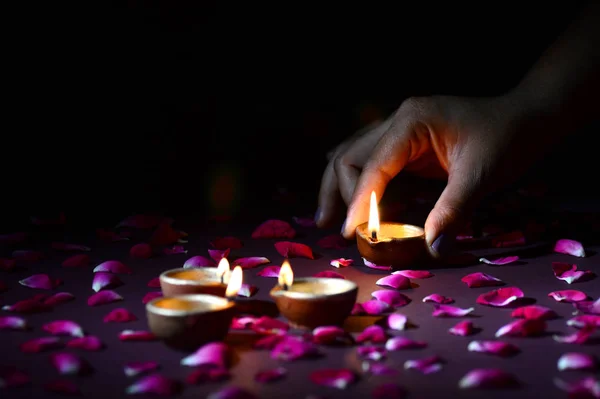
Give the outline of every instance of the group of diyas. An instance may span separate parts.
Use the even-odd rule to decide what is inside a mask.
[[[241,266],[233,264],[233,270],[227,258],[222,258],[217,267],[187,268],[170,269],[162,273],[159,278],[163,296],[150,301],[146,306],[149,328],[155,335],[171,346],[184,349],[194,349],[208,342],[225,340],[234,315],[242,313],[237,295],[243,284],[243,271]],[[295,278],[290,262],[287,258],[281,265],[277,283],[269,293],[280,313],[291,325],[301,328],[314,328],[326,325],[341,325],[351,313],[358,296],[358,286],[355,282],[344,279],[321,277]],[[402,268],[415,263],[425,254],[425,241],[423,229],[417,226],[395,223],[380,223],[374,194],[372,194],[369,221],[357,227],[357,246],[361,256],[370,262]]]

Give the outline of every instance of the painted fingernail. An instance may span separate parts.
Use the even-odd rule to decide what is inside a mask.
[[[322,213],[321,208],[317,208],[317,209],[315,213],[314,220],[316,224],[321,218],[322,217]]]
[[[436,239],[435,239],[431,246],[432,250],[436,253],[441,257],[447,256],[448,254],[452,252],[454,241],[449,237],[443,234],[442,234]]]
[[[343,234],[345,230],[346,224],[346,220],[345,220],[341,228],[340,233],[341,234]]]

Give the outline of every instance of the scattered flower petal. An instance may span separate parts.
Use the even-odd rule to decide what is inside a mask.
[[[334,267],[339,268],[347,267],[353,264],[353,259],[339,258],[337,259],[331,260],[330,265]]]
[[[555,244],[553,251],[557,253],[565,254],[577,257],[585,257],[586,255],[583,245],[579,242],[574,240],[568,239],[559,239]]]
[[[474,311],[474,308],[460,308],[455,306],[449,305],[434,304],[434,310],[431,316],[438,317],[464,317],[470,314]]]
[[[209,365],[225,369],[227,369],[229,365],[229,361],[230,351],[228,346],[221,342],[210,342],[201,347],[193,353],[181,360],[180,365],[195,367]]]
[[[314,256],[311,248],[305,244],[287,241],[281,241],[274,244],[275,248],[280,255],[286,258],[301,257],[303,258],[314,259]]]
[[[453,335],[460,336],[469,336],[474,334],[476,330],[473,323],[470,321],[466,320],[458,323],[449,329],[449,333]]]
[[[132,274],[132,270],[121,262],[114,260],[110,260],[102,263],[95,267],[93,271],[95,273],[102,272],[106,272],[116,274]]]
[[[67,380],[55,380],[47,383],[43,386],[46,391],[60,394],[72,396],[77,396],[82,394],[79,388],[73,381]]]
[[[156,288],[160,288],[160,278],[158,277],[156,277],[152,279],[147,283],[147,287]]]
[[[380,361],[384,359],[387,355],[386,351],[384,347],[372,346],[359,346],[357,349],[357,355],[363,358],[374,361]]]
[[[511,374],[499,369],[493,369],[474,369],[470,371],[464,376],[463,376],[459,382],[459,388],[464,389],[489,389],[512,388],[519,385],[518,380]]]
[[[243,244],[241,240],[235,237],[231,236],[227,236],[225,237],[217,237],[210,243],[212,247],[218,250],[224,250],[229,249],[233,250],[242,248]]]
[[[431,272],[424,270],[397,270],[399,271],[395,271],[391,274],[398,274],[410,279],[425,279],[430,278],[434,276]]]
[[[253,232],[251,236],[254,239],[286,238],[291,239],[296,236],[296,232],[291,225],[287,222],[281,220],[274,219],[266,221],[257,227]]]
[[[312,333],[312,339],[315,344],[330,345],[346,345],[354,343],[353,337],[343,329],[337,326],[322,326],[314,329]]]
[[[28,314],[44,312],[50,310],[50,306],[44,304],[36,299],[25,299],[17,302],[11,305],[6,305],[2,307],[2,311],[3,310],[15,313],[21,313]]]
[[[475,272],[477,273],[472,273],[463,277],[461,280],[463,282],[470,288],[486,287],[495,286],[506,285],[503,281],[495,277],[485,273],[479,272]]]
[[[577,370],[589,371],[594,370],[598,367],[598,363],[596,358],[590,354],[573,352],[563,354],[558,360],[557,363],[557,367],[559,371]]]
[[[280,342],[286,338],[286,335],[280,334],[270,334],[272,335],[267,335],[255,342],[254,349],[261,350],[273,350]]]
[[[548,320],[553,319],[558,317],[555,311],[551,309],[544,306],[538,305],[527,305],[516,309],[511,313],[511,317],[515,318],[519,318],[537,320]]]
[[[432,356],[419,359],[407,360],[404,364],[404,370],[414,369],[424,374],[431,374],[437,372],[441,370],[445,361],[441,357],[437,356]]]
[[[303,358],[314,357],[319,354],[318,348],[311,342],[305,340],[300,337],[294,336],[286,335],[275,345],[271,352],[271,358],[277,360],[288,361],[292,361]]]
[[[238,292],[237,295],[243,297],[251,297],[256,294],[257,291],[258,293],[258,287],[248,284],[244,283]]]
[[[90,370],[89,364],[79,356],[75,354],[63,352],[64,353],[54,353],[50,355],[50,361],[54,368],[62,375],[79,375],[84,374]]]
[[[71,256],[63,261],[62,263],[62,267],[68,268],[85,267],[89,265],[90,261],[90,256],[87,254],[77,254],[72,256]]]
[[[181,240],[186,234],[182,232],[176,230],[171,226],[172,220],[168,220],[160,223],[152,234],[149,240],[149,244],[153,246],[159,246],[175,244],[182,241]]]
[[[209,249],[208,251],[209,255],[215,262],[219,262],[222,258],[224,258],[228,257],[230,253],[230,249],[221,250],[213,249]]]
[[[159,292],[150,292],[146,293],[142,299],[142,303],[145,304],[146,304],[152,300],[159,297],[163,297],[162,292],[158,291]]]
[[[110,290],[104,290],[92,295],[88,298],[87,302],[88,306],[97,306],[111,303],[123,300],[123,297],[114,291]]]
[[[257,273],[257,276],[266,277],[272,277],[277,278],[279,275],[280,270],[281,266],[272,265],[274,266],[268,266],[263,269]]]
[[[347,388],[348,386],[356,381],[356,377],[355,373],[351,370],[347,369],[321,369],[312,372],[309,377],[312,382],[318,385],[341,389]]]
[[[366,360],[362,362],[362,371],[369,374],[374,375],[390,375],[397,374],[398,371],[394,368],[384,364],[385,363],[374,361],[370,361]]]
[[[473,352],[488,354],[503,357],[508,357],[513,356],[520,352],[520,350],[518,347],[511,343],[501,341],[489,340],[482,340],[478,341],[476,340],[471,342],[470,342],[467,348],[468,351]]]
[[[341,235],[337,234],[332,234],[334,235],[329,235],[318,240],[317,243],[318,246],[324,249],[342,249],[349,246],[349,241],[345,239]]]
[[[346,277],[341,274],[333,271],[325,270],[327,271],[322,271],[315,274],[314,277],[328,278],[332,278],[345,279],[345,278]]]
[[[24,330],[28,329],[28,325],[26,320],[24,318],[16,316],[0,316],[0,330]]]
[[[376,263],[371,262],[364,258],[362,258],[363,260],[364,265],[372,269],[379,270],[383,270],[387,271],[391,270],[391,266],[380,265],[374,264]]]
[[[124,372],[127,377],[134,377],[146,373],[158,370],[159,366],[158,362],[150,361],[143,361],[141,362],[129,362],[124,365]]]
[[[51,337],[44,337],[32,339],[21,344],[20,347],[21,352],[28,353],[37,353],[49,350],[61,348],[64,347],[59,337]]]
[[[14,252],[13,250],[11,257],[16,260],[19,261],[36,262],[41,260],[44,256],[42,252],[33,250],[15,250]]]
[[[544,320],[536,319],[518,319],[499,328],[495,334],[497,338],[506,336],[515,337],[523,337],[538,336],[546,331],[546,323]]]
[[[129,240],[131,233],[126,231],[116,232],[110,230],[104,229],[96,229],[96,234],[99,239],[103,241],[109,242],[124,241]]]
[[[251,326],[257,319],[256,317],[252,316],[242,316],[238,317],[234,317],[232,320],[231,329],[242,330],[243,330]]]
[[[42,289],[49,290],[53,289],[61,283],[61,279],[54,279],[50,278],[47,274],[34,274],[27,278],[19,281],[20,284],[27,287],[37,289]]]
[[[201,366],[189,374],[186,378],[186,383],[194,385],[210,382],[216,382],[225,380],[231,377],[229,370],[223,368],[210,366]]]
[[[371,293],[372,297],[378,300],[386,303],[392,307],[401,307],[406,305],[410,303],[411,299],[405,295],[397,291],[393,290],[384,289],[382,290],[378,290]]]
[[[366,313],[361,303],[355,303],[351,312],[351,315],[355,316],[358,315],[363,315]]]
[[[205,399],[258,399],[258,397],[244,389],[234,386],[227,386],[219,390],[211,393]]]
[[[101,340],[97,337],[88,335],[83,337],[75,338],[69,341],[66,345],[66,347],[71,348],[84,350],[89,351],[97,351],[101,350],[104,346]]]
[[[314,227],[317,225],[316,224],[313,217],[293,217],[292,220],[297,224],[302,227]]]
[[[184,262],[183,268],[209,267],[215,266],[215,262],[211,259],[209,259],[203,256],[193,256]]]
[[[398,313],[393,313],[388,316],[387,320],[387,324],[390,329],[398,331],[402,331],[405,330],[408,324],[408,318],[404,314]]]
[[[588,376],[579,379],[573,382],[567,382],[559,379],[555,379],[555,385],[559,388],[569,393],[569,398],[596,398],[600,397],[600,379],[594,376]]]
[[[152,246],[146,243],[139,243],[132,246],[129,251],[129,255],[133,258],[142,259],[147,259],[151,258],[153,254],[153,251]]]
[[[376,281],[376,284],[380,286],[385,286],[396,289],[406,289],[411,288],[411,284],[409,279],[399,274],[393,274],[383,277]]]
[[[509,256],[507,257],[502,257],[494,259],[480,258],[479,261],[486,264],[493,265],[505,265],[513,263],[519,260],[519,256]]]
[[[427,303],[427,302],[441,304],[450,304],[454,302],[454,298],[446,297],[442,295],[434,293],[427,296],[423,298],[422,302]]]
[[[125,308],[115,308],[106,315],[103,320],[105,323],[110,322],[128,322],[137,320],[136,316]]]
[[[567,325],[578,328],[582,328],[587,325],[592,325],[600,328],[600,315],[580,315],[572,318],[567,321]]]
[[[262,316],[254,321],[251,326],[252,330],[260,334],[280,334],[284,333],[288,331],[290,327],[288,324],[280,320],[276,319],[266,316]]]
[[[585,344],[593,333],[594,333],[597,327],[591,324],[586,324],[579,329],[575,332],[569,335],[564,336],[554,335],[553,338],[556,342],[562,343],[579,344]]]
[[[587,280],[593,276],[592,272],[588,270],[584,271],[578,270],[576,265],[563,262],[553,262],[552,267],[554,274],[557,279],[562,280],[570,284],[574,283],[574,282]]]
[[[270,263],[269,259],[265,257],[247,257],[243,258],[239,258],[234,261],[233,262],[233,267],[237,266],[237,265],[241,266],[242,269],[250,269],[265,264]]]
[[[151,341],[156,340],[156,336],[152,333],[148,331],[142,330],[123,330],[119,335],[119,339],[122,341]]]
[[[552,298],[558,302],[568,302],[570,303],[575,302],[584,301],[589,297],[584,292],[577,290],[561,290],[559,291],[555,291],[548,294],[548,296]]]
[[[52,248],[57,250],[66,251],[91,251],[91,248],[87,246],[83,245],[74,244],[61,242],[53,242],[51,245]]]
[[[361,304],[362,309],[366,314],[371,315],[380,315],[390,310],[391,306],[385,302],[376,299],[372,299]]]
[[[423,341],[419,341],[413,340],[409,338],[401,336],[395,336],[388,339],[385,345],[386,350],[391,351],[396,351],[406,349],[421,349],[427,347],[427,343]]]
[[[29,374],[25,372],[14,367],[0,367],[0,389],[19,387],[30,383],[30,378]]]
[[[67,335],[75,337],[84,337],[84,332],[81,326],[77,323],[73,321],[67,320],[56,320],[43,325],[42,329],[47,332],[53,335]]]
[[[404,399],[407,395],[407,391],[399,385],[394,383],[386,383],[380,385],[373,389],[371,393],[371,399]]]
[[[581,301],[573,303],[573,304],[577,311],[586,314],[596,315],[600,315],[600,298],[595,301]]]
[[[495,307],[502,307],[507,306],[511,304],[517,300],[524,297],[523,291],[516,287],[504,287],[479,295],[476,301],[479,304]]]
[[[170,396],[174,395],[180,391],[181,387],[177,381],[159,374],[154,374],[143,377],[131,385],[126,388],[126,394],[152,394],[162,396]]]
[[[256,382],[265,383],[269,383],[281,380],[287,375],[287,370],[282,367],[278,367],[274,369],[260,371],[256,373],[254,378]]]
[[[102,290],[116,288],[124,284],[115,274],[105,272],[95,272],[92,283],[92,289],[97,292]]]
[[[521,231],[515,231],[503,234],[502,234],[492,238],[491,243],[493,247],[498,248],[506,248],[513,247],[522,246],[526,244],[526,239]]]
[[[363,343],[367,342],[376,343],[383,343],[387,341],[387,335],[382,327],[378,325],[367,326],[357,337],[356,340],[357,343]]]

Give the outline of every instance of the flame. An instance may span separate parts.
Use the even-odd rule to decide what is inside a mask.
[[[374,231],[377,235],[379,232],[380,225],[379,220],[379,215],[375,192],[372,190],[370,201],[370,208],[368,224],[368,234],[372,234]]]
[[[289,287],[292,285],[294,277],[293,272],[293,271],[290,264],[287,259],[282,263],[278,277],[278,284],[281,286],[285,287]]]
[[[224,256],[220,261],[217,268],[217,274],[218,278],[222,280],[223,283],[227,284],[231,276],[231,274],[230,265],[228,261]]]
[[[231,273],[230,276],[229,282],[226,289],[226,297],[229,298],[237,296],[238,292],[241,288],[243,283],[243,271],[241,266],[236,266]]]

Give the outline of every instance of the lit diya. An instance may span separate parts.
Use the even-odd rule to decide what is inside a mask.
[[[240,266],[236,266],[231,274],[225,293],[225,297],[205,294],[189,294],[156,298],[146,305],[147,318],[150,331],[169,346],[185,350],[193,350],[207,342],[223,340],[227,334],[235,312],[235,304],[234,300],[243,282],[243,271]]]
[[[178,268],[165,271],[159,277],[160,284],[163,296],[168,297],[179,295],[194,294],[208,294],[223,297],[226,291],[228,282],[231,274],[229,262],[226,258],[222,258],[217,267],[187,268]]]
[[[319,278],[315,277],[295,278],[289,261],[285,260],[282,265],[278,277],[278,285],[273,288],[270,293],[275,302],[280,313],[293,325],[297,327],[313,328],[326,325],[341,325],[350,314],[357,298],[358,290],[357,284],[348,280],[336,278]]]
[[[356,237],[358,250],[362,257],[369,261],[378,265],[390,266],[393,268],[405,268],[409,266],[414,266],[426,252],[425,234],[423,228],[409,224],[385,222],[380,222],[375,192],[372,192],[370,202],[369,221],[356,227]]]

